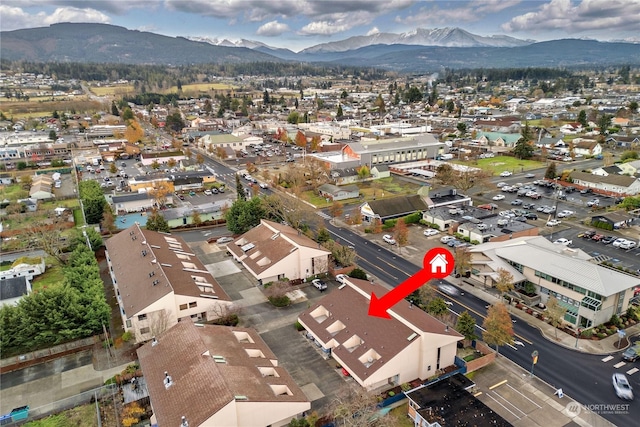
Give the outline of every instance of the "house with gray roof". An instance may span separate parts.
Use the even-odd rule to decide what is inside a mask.
[[[322,185],[318,187],[318,191],[322,197],[324,197],[334,201],[337,201],[351,199],[359,197],[359,187],[355,184],[349,185],[339,186],[327,183]]]
[[[197,324],[188,321],[179,323],[157,336],[150,342],[138,349],[137,353],[147,386],[153,413],[150,424],[161,426],[186,426],[197,427],[220,426],[284,426],[310,409],[310,401],[288,372],[279,363],[275,355],[255,330],[247,328]]]
[[[554,296],[567,311],[564,317],[565,322],[575,328],[589,328],[607,322],[613,314],[622,315],[627,309],[635,287],[640,286],[640,278],[600,264],[592,256],[581,250],[553,243],[541,236],[520,237],[498,242],[491,242],[469,247],[471,258],[471,275],[469,280],[485,287],[494,287],[498,279],[500,269],[506,269],[512,276],[516,289],[523,289],[529,284],[535,287],[538,301],[546,305],[550,296]]]
[[[383,222],[387,220],[402,217],[413,213],[426,211],[428,206],[424,199],[419,195],[412,195],[408,196],[400,196],[384,199],[373,200],[365,202],[360,206],[360,210],[363,221],[372,222],[378,219]]]
[[[32,290],[30,281],[27,276],[18,276],[14,277],[9,277],[0,279],[0,306],[5,305],[16,305],[21,300],[23,296],[28,295]]]
[[[141,193],[130,193],[119,195],[114,195],[111,200],[113,205],[114,211],[119,214],[123,213],[138,212],[146,211],[150,209],[155,205],[155,201],[153,197],[150,193],[145,192]],[[172,195],[168,195],[168,199],[172,199]]]
[[[573,171],[570,175],[570,177],[574,183],[579,185],[606,193],[618,195],[635,195],[640,193],[640,181],[634,177],[619,175],[600,176],[589,173],[577,171]]]

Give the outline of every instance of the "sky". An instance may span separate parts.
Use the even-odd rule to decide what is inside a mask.
[[[541,41],[564,38],[587,38],[605,41],[614,40],[640,41],[640,0],[459,0],[453,1],[419,0],[2,0],[0,7],[0,27],[2,31],[46,26],[62,22],[88,22],[105,23],[169,36],[202,37],[235,41],[241,39],[258,41],[274,47],[287,48],[296,51],[319,44],[379,32],[401,33],[420,28],[458,27],[475,34],[484,35],[503,34],[522,39]]]

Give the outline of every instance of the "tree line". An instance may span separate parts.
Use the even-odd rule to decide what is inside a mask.
[[[67,264],[63,267],[64,279],[61,283],[35,291],[23,297],[16,306],[6,305],[0,308],[0,329],[2,333],[0,339],[0,352],[5,357],[45,348],[100,333],[103,325],[109,321],[110,308],[105,299],[103,283],[100,276],[99,267],[93,252],[85,245],[78,245],[70,255]]]

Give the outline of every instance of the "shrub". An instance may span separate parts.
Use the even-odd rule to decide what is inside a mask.
[[[391,397],[395,396],[395,392],[393,391],[389,391],[388,394],[389,397]]]
[[[296,321],[294,325],[295,329],[298,331],[303,331],[304,329],[304,328],[300,322]]]
[[[604,333],[598,333],[597,336],[600,339],[606,338],[608,336]]]
[[[358,279],[367,280],[367,275],[365,271],[359,268],[355,268],[348,274],[349,276],[350,277]]]
[[[291,302],[288,296],[284,295],[285,296],[273,296],[268,298],[269,302],[273,305],[277,307],[284,307],[288,306],[292,303]]]
[[[622,323],[619,317],[615,314],[613,314],[610,319],[609,323],[616,326],[617,328],[621,327]]]
[[[401,389],[404,393],[405,392],[411,389],[411,385],[407,383],[403,383],[402,385],[401,383]]]
[[[126,331],[122,336],[122,340],[125,342],[126,342],[130,341],[133,337],[133,335],[130,331]]]
[[[580,335],[584,338],[591,338],[593,334],[593,329],[588,329],[583,331],[582,331]]]
[[[420,212],[415,212],[415,213],[407,215],[404,219],[405,224],[415,224],[420,222],[422,218],[422,213]]]

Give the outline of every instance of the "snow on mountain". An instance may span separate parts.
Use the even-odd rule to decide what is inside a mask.
[[[198,42],[202,42],[217,46],[234,47],[243,47],[251,49],[255,49],[263,47],[274,49],[274,48],[263,43],[256,41],[242,39],[234,41],[231,41],[227,39],[220,39],[216,38],[204,37],[192,36],[194,37],[185,37],[189,40]]]
[[[522,40],[504,35],[482,36],[474,34],[459,28],[444,27],[432,29],[418,28],[414,30],[398,34],[392,33],[379,33],[368,36],[355,36],[344,40],[316,45],[301,51],[301,53],[341,52],[378,44],[383,44],[387,45],[396,44],[451,47],[514,47],[532,44],[534,40]]]

